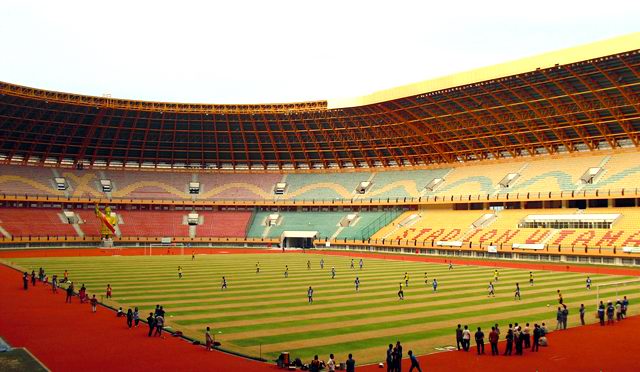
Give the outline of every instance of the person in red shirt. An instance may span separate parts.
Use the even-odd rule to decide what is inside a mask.
[[[499,335],[495,328],[496,327],[491,327],[491,331],[489,334],[489,340],[491,347],[491,351],[492,355],[499,355],[498,345]]]
[[[112,296],[112,289],[110,285],[110,284],[107,285],[106,294],[106,298],[111,298]]]

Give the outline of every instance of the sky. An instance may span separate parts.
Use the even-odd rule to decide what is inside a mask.
[[[46,89],[99,96],[106,94],[119,98],[172,102],[215,103],[267,103],[292,102],[361,96],[380,90],[640,31],[640,1],[618,0],[548,0],[420,1],[334,0],[312,1],[297,0],[169,1],[155,0],[67,1],[1,0],[0,5],[0,81]]]

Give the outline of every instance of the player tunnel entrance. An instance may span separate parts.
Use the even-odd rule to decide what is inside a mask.
[[[288,248],[313,248],[314,246],[313,242],[318,237],[318,231],[284,231],[281,236],[281,247]]]

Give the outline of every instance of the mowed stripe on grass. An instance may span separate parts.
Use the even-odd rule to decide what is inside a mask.
[[[571,311],[571,322],[576,323],[578,304],[583,303],[593,310],[596,294],[585,290],[586,274],[534,271],[535,286],[529,287],[529,270],[499,269],[499,281],[495,283],[496,298],[487,298],[487,283],[494,280],[494,267],[456,266],[452,271],[444,264],[375,259],[365,259],[363,270],[358,268],[358,259],[354,260],[355,269],[350,268],[351,258],[336,256],[324,256],[324,269],[319,268],[320,255],[288,254],[199,255],[192,261],[190,256],[151,256],[46,258],[10,259],[13,264],[29,270],[44,267],[49,275],[62,273],[66,268],[76,285],[85,284],[90,292],[102,295],[108,282],[114,289],[113,306],[139,307],[143,315],[160,303],[168,312],[168,325],[200,340],[207,325],[214,327],[224,348],[256,356],[275,357],[281,351],[289,351],[292,356],[307,360],[315,354],[333,353],[342,357],[351,352],[356,352],[360,362],[377,362],[384,353],[384,345],[397,339],[415,343],[411,346],[416,354],[430,353],[440,346],[451,344],[452,327],[459,322],[475,327],[489,325],[496,321],[549,322],[555,321],[556,290],[560,288]],[[591,275],[594,284],[621,281],[631,278],[621,276]],[[404,288],[406,300],[398,300],[397,291],[406,271],[409,275],[410,285]],[[520,283],[523,301],[514,301],[513,295],[516,282]],[[309,286],[314,287],[314,304],[308,304],[306,293]],[[640,293],[639,285],[625,287],[626,294]],[[604,294],[615,301],[616,288],[608,288]],[[439,279],[438,293],[433,293],[431,285],[433,278]],[[229,288],[223,292],[220,288],[222,276],[226,277]],[[354,282],[356,275],[361,281],[360,291],[356,294]],[[182,266],[184,277],[178,280],[177,267]],[[336,279],[331,278],[331,267],[336,267]],[[289,266],[289,278],[284,277],[285,265]],[[259,261],[260,274],[254,269]],[[423,282],[426,271],[429,283]],[[307,268],[307,260],[311,260],[311,269]]]

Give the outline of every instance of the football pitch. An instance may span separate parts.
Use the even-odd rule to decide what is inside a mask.
[[[385,259],[364,258],[364,267],[359,269],[359,258],[355,258],[352,270],[350,257],[318,254],[291,253],[281,254],[218,254],[189,256],[125,256],[4,259],[18,268],[29,271],[43,267],[49,276],[56,274],[61,278],[65,269],[78,289],[84,283],[89,293],[102,299],[108,282],[113,288],[113,298],[104,302],[114,307],[139,308],[141,320],[159,304],[164,306],[168,326],[204,342],[204,329],[210,325],[223,349],[255,357],[274,359],[284,351],[307,362],[317,353],[323,360],[332,352],[341,361],[351,352],[360,364],[379,362],[385,358],[386,345],[401,340],[406,350],[411,349],[418,355],[436,352],[454,344],[454,329],[459,322],[473,330],[480,325],[487,335],[491,325],[498,323],[505,332],[508,323],[545,322],[551,330],[556,325],[557,289],[561,290],[570,311],[569,327],[579,325],[578,308],[582,302],[587,308],[586,322],[595,322],[596,285],[635,279],[636,277],[592,274],[593,288],[590,292],[584,287],[587,274],[533,270],[534,286],[529,286],[529,270],[499,268],[499,281],[495,282],[495,297],[488,297],[488,283],[494,279],[494,267],[457,265],[451,270],[444,264]],[[640,292],[640,282],[631,285],[601,289],[600,296],[606,301],[627,295],[631,301],[629,315],[638,313],[634,301]],[[404,301],[398,298],[399,283],[404,283],[405,272],[409,277],[409,285],[404,288]],[[522,300],[514,300],[515,282],[520,284]],[[313,304],[308,303],[307,292],[310,285],[313,289]],[[227,279],[228,289],[221,290],[222,276]],[[433,291],[432,282],[434,278],[438,281],[437,293]],[[360,281],[359,292],[354,288],[356,276]],[[182,266],[183,278],[178,279],[178,266]],[[320,259],[324,259],[324,269],[320,268]],[[337,272],[332,280],[332,266]],[[289,269],[285,279],[285,266]],[[260,272],[255,271],[259,262]]]

